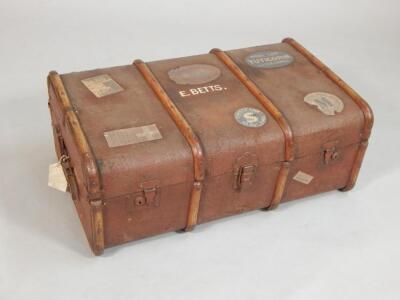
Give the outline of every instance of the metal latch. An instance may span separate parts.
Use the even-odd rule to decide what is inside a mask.
[[[256,166],[254,165],[249,165],[247,166],[243,166],[239,169],[236,180],[236,189],[240,190],[248,188],[251,185],[256,172]]]
[[[255,177],[257,166],[257,158],[254,154],[246,153],[237,159],[235,164],[234,171],[234,183],[233,185],[235,190],[240,191],[249,188],[252,184]]]
[[[134,202],[136,206],[153,206],[158,207],[159,205],[159,187],[158,189],[159,182],[157,180],[145,182],[139,185],[140,189],[141,187],[141,192],[136,196]]]
[[[71,193],[72,198],[74,201],[79,199],[78,191],[78,187],[73,168],[70,162],[70,157],[66,155],[62,155],[60,158],[60,163],[62,166],[64,170],[65,176],[66,174],[66,179],[68,183],[68,189]]]
[[[327,164],[328,164],[337,160],[339,157],[340,156],[338,151],[336,147],[337,141],[333,142],[331,142],[324,144],[324,150],[323,154],[324,158],[324,163]]]
[[[55,146],[56,152],[58,157],[60,157],[67,154],[66,148],[64,140],[62,136],[60,127],[57,125],[52,123],[54,139]]]

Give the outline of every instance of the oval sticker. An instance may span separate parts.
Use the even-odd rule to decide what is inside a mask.
[[[317,109],[326,115],[334,115],[337,113],[343,112],[342,111],[344,107],[343,101],[338,97],[332,94],[323,92],[315,92],[307,94],[304,98],[304,101],[309,104],[317,107]]]
[[[247,56],[245,60],[247,64],[253,67],[260,68],[268,68],[266,69],[278,68],[286,66],[290,64],[294,61],[294,57],[287,53],[282,51],[259,51],[261,52],[256,52]]]
[[[261,111],[255,108],[248,107],[244,107],[237,110],[234,114],[234,116],[237,122],[242,125],[246,127],[249,127],[254,128],[263,126],[266,123],[267,119],[266,115]]]
[[[218,68],[212,65],[204,64],[191,64],[193,65],[188,65],[169,70],[168,73],[169,78],[175,82],[175,83],[184,85],[189,84],[204,84],[212,81],[216,79],[220,76],[221,72]]]

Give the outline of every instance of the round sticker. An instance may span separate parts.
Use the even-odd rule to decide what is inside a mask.
[[[175,82],[175,83],[184,85],[189,84],[204,84],[212,81],[216,79],[221,75],[221,71],[216,67],[212,65],[204,64],[194,64],[190,65],[181,66],[177,68],[169,70],[168,73],[169,78]]]
[[[338,97],[332,94],[323,92],[314,92],[309,94],[308,94],[304,97],[304,101],[309,104],[317,107],[317,109],[326,115],[335,115],[336,113],[340,113],[343,110],[344,106],[343,101]]]
[[[234,116],[237,122],[242,125],[246,127],[249,127],[254,128],[263,126],[266,123],[267,119],[266,115],[261,111],[255,108],[248,107],[244,107],[237,110],[234,114]]]
[[[284,67],[290,64],[294,61],[294,57],[287,53],[282,51],[259,51],[261,52],[256,52],[247,56],[245,60],[247,64],[253,67],[260,68],[267,68],[267,69]]]

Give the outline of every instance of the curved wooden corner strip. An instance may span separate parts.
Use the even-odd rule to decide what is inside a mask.
[[[95,255],[101,255],[104,251],[104,227],[103,214],[102,207],[103,209],[103,204],[102,200],[97,200],[95,201],[91,201],[90,206],[91,212],[92,234],[92,240],[91,247]]]
[[[59,74],[54,71],[50,71],[48,78],[49,82],[53,87],[56,94],[60,100],[63,108],[65,121],[68,121],[68,125],[70,128],[77,144],[80,153],[81,153],[84,164],[84,171],[88,176],[87,188],[89,193],[92,197],[90,198],[99,198],[101,194],[101,186],[100,175],[92,152],[82,128],[71,103]]]
[[[59,75],[56,71],[51,71],[48,76],[48,82],[49,86],[50,84],[54,87],[54,91],[58,97],[61,102],[63,108],[65,112],[71,110],[72,106],[65,89],[61,79]]]
[[[336,84],[344,91],[348,94],[357,105],[364,114],[364,126],[362,134],[362,140],[367,140],[370,136],[373,123],[373,113],[371,109],[364,99],[344,81],[330,69],[317,58],[295,40],[291,38],[285,38],[282,42],[286,43],[290,45],[304,56],[313,64],[319,69],[330,79]]]
[[[356,182],[361,166],[362,161],[366,151],[368,145],[368,141],[364,141],[360,143],[359,148],[356,154],[355,160],[353,164],[353,167],[350,174],[349,179],[345,187],[339,190],[341,191],[347,191],[351,190],[354,186]]]
[[[281,165],[276,184],[273,198],[269,208],[272,209],[278,206],[282,198],[285,188],[289,172],[290,161],[294,160],[294,143],[292,131],[288,123],[282,114],[268,98],[262,92],[253,81],[250,80],[247,76],[237,65],[228,54],[219,49],[213,49],[209,52],[217,56],[246,87],[264,108],[266,109],[279,125],[284,135],[285,143],[285,161]]]
[[[285,161],[292,161],[294,157],[294,144],[292,131],[286,120],[281,113],[275,106],[247,76],[226,53],[219,49],[213,49],[209,52],[217,56],[247,88],[255,97],[264,108],[268,111],[278,124],[282,130],[285,138]]]
[[[374,120],[373,113],[370,107],[362,97],[337,75],[317,58],[301,45],[292,38],[285,38],[282,42],[286,43],[290,45],[304,56],[313,64],[319,69],[331,80],[337,85],[344,91],[345,91],[361,110],[364,116],[364,125],[363,130],[361,134],[361,141],[358,152],[355,159],[347,185],[341,190],[344,191],[350,190],[355,184],[367,146],[367,142],[371,132]]]
[[[192,230],[197,223],[202,187],[202,182],[204,179],[204,159],[203,150],[199,139],[185,118],[164,90],[154,75],[145,63],[141,60],[135,60],[134,64],[142,75],[150,87],[154,92],[175,123],[182,134],[184,136],[192,151],[194,168],[194,184],[192,189],[186,228],[187,231]]]
[[[281,167],[279,171],[272,200],[270,205],[269,205],[268,209],[275,209],[280,203],[284,193],[290,169],[290,162],[284,161],[282,162],[281,163]]]
[[[50,71],[48,78],[48,84],[51,84],[57,96],[61,103],[64,113],[64,122],[68,124],[75,139],[78,149],[82,156],[83,166],[83,170],[87,175],[87,186],[90,203],[92,206],[91,212],[92,224],[92,234],[93,234],[91,243],[93,251],[97,256],[102,253],[104,249],[104,234],[103,217],[101,193],[101,184],[100,175],[93,154],[81,127],[78,119],[75,113],[60,76],[56,71]]]

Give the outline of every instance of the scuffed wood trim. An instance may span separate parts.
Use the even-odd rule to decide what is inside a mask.
[[[86,176],[86,185],[88,193],[88,199],[90,203],[91,227],[92,236],[90,243],[94,254],[99,255],[103,253],[104,249],[104,235],[103,212],[103,205],[100,175],[98,169],[94,156],[77,117],[60,76],[57,72],[51,71],[48,76],[48,83],[53,89],[57,97],[61,104],[63,113],[63,126],[67,126],[71,133],[77,146],[79,152],[82,156],[82,166],[84,173]]]
[[[104,251],[105,246],[104,239],[104,231],[103,208],[103,203],[100,199],[96,201],[90,201],[91,213],[92,237],[92,241],[91,245],[93,253],[96,255],[101,255]]]
[[[363,113],[364,117],[364,125],[361,134],[361,141],[360,146],[351,170],[348,182],[342,191],[347,191],[353,188],[356,182],[365,152],[368,144],[368,140],[370,136],[374,120],[374,118],[372,110],[365,100],[353,89],[344,81],[322,62],[295,40],[291,38],[285,38],[282,42],[286,43],[290,45],[304,56],[331,80],[338,86],[353,100]]]
[[[142,75],[146,81],[177,126],[183,136],[184,136],[192,151],[193,158],[194,176],[195,181],[194,182],[190,198],[189,208],[187,220],[187,224],[185,230],[190,230],[194,228],[197,223],[202,187],[202,181],[204,180],[205,166],[205,160],[202,147],[199,139],[188,122],[167,94],[152,72],[144,62],[140,60],[135,60],[134,64]]]
[[[282,42],[286,43],[290,45],[304,56],[313,64],[320,70],[331,80],[343,90],[357,105],[363,113],[364,117],[364,126],[362,134],[362,140],[366,140],[369,138],[373,124],[374,119],[372,110],[365,100],[353,89],[337,75],[317,58],[295,40],[291,38],[285,38]]]
[[[247,76],[232,59],[228,54],[219,49],[213,49],[209,52],[212,53],[224,63],[228,68],[243,84],[274,119],[278,124],[283,132],[285,144],[285,160],[282,164],[276,181],[274,195],[272,201],[268,208],[271,209],[276,208],[279,204],[282,198],[285,189],[290,166],[290,162],[294,160],[294,143],[293,134],[288,122],[278,109],[266,95],[258,88],[254,82],[250,80]]]

